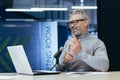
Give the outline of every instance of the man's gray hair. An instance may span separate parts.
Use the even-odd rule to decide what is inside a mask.
[[[70,11],[69,16],[76,15],[74,14],[79,14],[82,18],[83,19],[87,19],[89,23],[89,18],[87,13],[82,9],[74,9]]]

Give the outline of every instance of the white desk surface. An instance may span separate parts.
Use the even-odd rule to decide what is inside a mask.
[[[80,74],[68,73],[52,74],[53,75],[36,75],[32,76],[28,75],[24,75],[13,73],[0,73],[0,80],[120,80],[120,71],[115,71],[117,72],[92,72],[84,74]]]

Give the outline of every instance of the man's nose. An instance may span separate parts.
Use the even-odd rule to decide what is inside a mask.
[[[71,24],[70,27],[72,30],[74,28],[74,24]]]

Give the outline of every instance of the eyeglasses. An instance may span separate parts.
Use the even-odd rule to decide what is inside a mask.
[[[84,21],[86,19],[77,19],[79,20],[74,20],[69,22],[70,25],[74,24],[72,25],[77,25],[79,21]]]

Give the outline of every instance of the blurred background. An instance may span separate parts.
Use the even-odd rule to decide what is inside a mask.
[[[64,46],[64,42],[65,42],[70,34],[69,25],[69,10],[74,9],[84,9],[88,14],[90,18],[89,32],[95,36],[96,37],[100,38],[105,44],[107,48],[109,58],[110,62],[110,66],[109,71],[111,71],[116,70],[114,71],[120,70],[120,64],[118,61],[120,60],[119,56],[119,44],[120,30],[119,25],[120,27],[119,20],[119,9],[119,0],[111,1],[113,0],[104,0],[106,1],[100,0],[0,0],[0,72],[13,72],[16,70],[15,69],[12,62],[7,50],[6,46],[17,45],[22,44],[24,47],[28,58],[33,69],[50,69],[55,61],[53,61],[53,56],[58,49],[62,46]],[[41,64],[46,63],[43,65]]]

